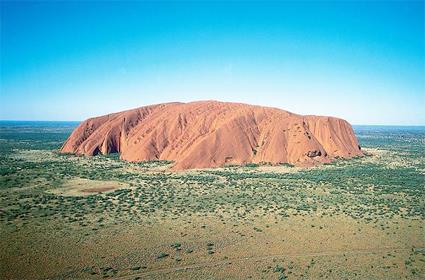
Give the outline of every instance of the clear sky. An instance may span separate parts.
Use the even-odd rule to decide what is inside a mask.
[[[424,1],[301,2],[125,2],[1,2],[1,25],[0,120],[82,120],[89,117],[155,103],[212,99],[272,106],[303,114],[318,114],[342,117],[354,124],[393,124],[412,125],[425,124],[425,68]]]

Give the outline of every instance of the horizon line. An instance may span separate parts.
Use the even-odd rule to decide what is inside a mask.
[[[16,120],[4,119],[0,119],[0,122],[71,122],[80,123],[86,120],[87,119],[83,120]],[[391,126],[410,127],[425,127],[425,123],[423,124],[375,124],[355,124],[350,123],[350,125],[355,126]]]

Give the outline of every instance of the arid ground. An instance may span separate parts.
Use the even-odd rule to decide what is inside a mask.
[[[168,171],[173,162],[156,161],[133,163],[118,160],[118,155],[87,157],[59,154],[57,150],[76,125],[68,123],[0,123],[0,279],[97,279],[104,278],[127,279],[425,279],[425,128],[391,127],[355,127],[357,136],[367,156],[311,168],[263,165],[231,166],[223,168],[177,172]]]

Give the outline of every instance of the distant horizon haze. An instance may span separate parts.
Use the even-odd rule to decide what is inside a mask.
[[[72,119],[0,119],[0,122],[32,122],[37,123],[47,122],[80,123],[90,118],[100,117],[101,116],[120,112],[134,109],[142,107],[161,103],[151,103],[153,104],[148,104],[136,107],[127,108],[117,111],[111,112],[107,112],[103,114],[89,116],[83,119],[78,120]],[[405,124],[383,123],[354,123],[340,116],[334,115],[320,115],[322,116],[326,116],[335,117],[347,120],[351,125],[356,126],[373,126],[410,127],[425,127],[425,123],[421,124]],[[292,113],[299,114],[298,112],[294,112],[286,109],[275,106],[267,105],[260,105],[256,104],[246,103],[246,104],[278,108],[276,109],[281,109]],[[243,103],[245,102],[213,100],[215,101],[222,102]],[[319,114],[310,113],[302,114],[303,115],[319,115]],[[183,102],[185,103],[190,102],[203,101],[205,100],[195,100],[191,101]],[[161,102],[163,103],[182,102],[180,101],[169,101],[167,102]]]

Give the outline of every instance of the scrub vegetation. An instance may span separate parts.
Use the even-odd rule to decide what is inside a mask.
[[[285,165],[273,166],[268,164],[235,166],[214,169],[171,172],[172,162],[158,161],[131,163],[119,160],[119,155],[84,157],[57,153],[58,149],[72,130],[73,125],[57,124],[44,126],[0,124],[0,231],[2,238],[0,244],[0,278],[74,278],[173,279],[177,278],[310,279],[326,278],[333,279],[423,279],[425,271],[425,157],[425,129],[419,128],[357,127],[356,132],[366,156],[349,160],[337,160],[333,163],[307,169]]]

